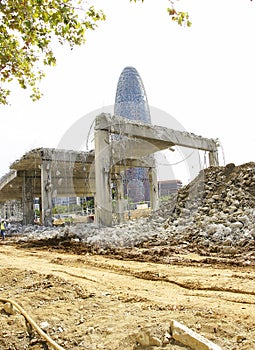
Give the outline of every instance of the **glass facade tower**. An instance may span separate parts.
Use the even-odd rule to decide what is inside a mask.
[[[132,120],[141,121],[139,122],[151,124],[151,119],[149,106],[144,86],[140,75],[134,67],[125,67],[120,76],[118,81],[114,107],[114,114]],[[135,203],[150,200],[150,192],[148,170],[144,168],[131,168],[126,171],[126,181],[124,185],[124,191],[130,201]]]
[[[131,120],[136,120],[140,121],[144,123],[151,123],[151,119],[149,107],[145,90],[143,83],[137,71],[134,67],[127,67],[123,69],[123,70],[119,78],[117,88],[115,99],[114,110],[114,114],[124,117]]]

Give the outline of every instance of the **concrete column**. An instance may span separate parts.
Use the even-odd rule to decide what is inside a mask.
[[[39,200],[40,215],[40,222],[42,225],[42,197],[40,197]]]
[[[96,130],[94,134],[95,136],[95,185],[96,189],[95,206],[95,219],[97,224],[101,226],[112,226],[112,206],[111,183],[111,179],[110,175],[111,167],[111,148],[109,144],[109,136],[108,131],[102,130]]]
[[[118,225],[124,222],[125,220],[124,216],[126,207],[127,206],[127,202],[124,198],[124,188],[122,178],[121,176],[118,176],[116,183],[117,185],[117,197],[116,202],[117,206],[116,211]]]
[[[11,201],[7,201],[6,203],[7,207],[6,210],[7,208],[6,217],[8,220],[11,216],[11,205],[12,205]]]
[[[52,226],[52,198],[53,186],[51,180],[51,165],[49,161],[43,161],[41,165],[41,221],[42,225],[48,226]]]
[[[219,166],[218,156],[218,152],[216,151],[209,151],[209,165],[212,166]]]
[[[153,168],[149,168],[149,173],[150,191],[150,195],[151,209],[154,211],[159,209],[159,202],[158,187],[157,174],[156,169],[154,166]]]
[[[33,200],[33,187],[32,178],[27,176],[26,171],[24,171],[23,176],[22,196],[23,210],[23,224],[25,225],[32,224],[34,219]]]

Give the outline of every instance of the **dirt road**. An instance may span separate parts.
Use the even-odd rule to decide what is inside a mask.
[[[88,253],[79,255],[10,245],[6,242],[0,245],[0,290],[2,298],[10,298],[20,304],[33,319],[60,345],[65,349],[118,349],[122,350],[141,349],[176,349],[182,350],[189,349],[169,337],[169,321],[174,319],[184,324],[225,349],[233,350],[242,349],[255,350],[255,266],[235,266],[220,264],[206,264],[196,255],[191,256],[192,263],[164,264],[123,260]],[[44,341],[35,333],[29,337],[25,325],[24,318],[20,314],[8,315],[2,308],[3,304],[0,304],[0,349],[34,349],[48,349]],[[162,346],[151,345],[146,347],[139,346],[138,338],[146,332],[152,337],[162,340]]]

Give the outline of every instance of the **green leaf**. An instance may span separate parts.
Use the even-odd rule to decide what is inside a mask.
[[[76,45],[82,45],[85,41],[86,29],[94,30],[97,25],[97,21],[105,21],[105,15],[101,10],[97,10],[92,6],[87,7],[85,2],[78,0],[0,0],[0,79],[1,83],[0,94],[0,104],[7,104],[10,91],[7,87],[11,80],[17,80],[21,87],[32,92],[31,97],[34,101],[41,97],[38,87],[39,81],[43,78],[44,74],[41,68],[45,65],[53,66],[56,65],[56,58],[52,48],[53,44],[58,40],[60,44],[68,43],[71,48]]]

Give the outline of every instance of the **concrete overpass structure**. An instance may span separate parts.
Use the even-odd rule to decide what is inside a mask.
[[[107,114],[102,114],[96,117],[94,133],[95,143],[95,150],[88,152],[42,148],[32,150],[16,161],[10,167],[10,172],[0,179],[0,201],[2,202],[13,199],[22,201],[24,224],[33,223],[33,203],[35,196],[40,198],[42,221],[44,225],[52,225],[52,198],[57,197],[77,196],[82,197],[95,196],[95,217],[98,224],[104,226],[111,226],[113,222],[112,183],[116,184],[117,194],[115,211],[119,222],[123,222],[126,199],[124,198],[123,179],[127,168],[142,167],[149,168],[150,194],[151,208],[155,211],[158,207],[158,190],[155,161],[152,155],[156,152],[176,145],[205,151],[209,152],[209,158],[210,166],[218,166],[217,140],[209,139],[192,134],[163,127],[146,124]]]

